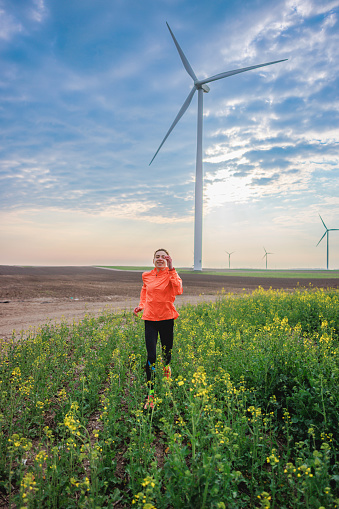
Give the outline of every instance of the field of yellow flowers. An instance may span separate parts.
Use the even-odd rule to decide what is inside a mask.
[[[0,422],[0,507],[35,508],[111,508],[176,509],[311,508],[318,509],[339,507],[338,417],[339,411],[339,291],[309,288],[292,292],[258,290],[247,296],[220,295],[216,302],[183,307],[175,326],[175,343],[172,360],[172,381],[163,378],[160,354],[156,365],[155,404],[153,409],[143,409],[147,391],[144,372],[145,354],[143,322],[128,313],[90,317],[72,325],[49,323],[24,340],[19,337],[1,345]]]

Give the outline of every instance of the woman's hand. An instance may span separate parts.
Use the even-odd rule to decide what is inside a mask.
[[[173,265],[171,256],[170,255],[166,255],[164,258],[166,259],[167,263],[169,269],[171,270],[173,269]]]
[[[137,314],[141,311],[143,310],[141,309],[144,309],[139,306],[137,306],[133,311],[134,315],[137,316],[139,315]]]

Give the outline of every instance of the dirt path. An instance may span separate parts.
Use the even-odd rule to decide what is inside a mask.
[[[0,339],[10,339],[14,330],[16,335],[20,335],[22,330],[24,336],[32,330],[48,322],[59,323],[63,321],[69,323],[77,322],[86,316],[97,316],[107,313],[121,312],[125,310],[132,313],[132,311],[139,303],[139,298],[115,300],[114,302],[104,301],[69,300],[55,299],[48,300],[39,298],[22,301],[11,301],[5,304],[0,303]],[[200,296],[178,296],[176,300],[176,306],[177,308],[186,303],[196,304],[205,300],[214,300],[216,295],[204,295]]]

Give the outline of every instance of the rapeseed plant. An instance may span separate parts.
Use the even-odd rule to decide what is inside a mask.
[[[297,289],[294,293],[259,289],[252,294],[239,297],[222,294],[216,302],[183,307],[177,322],[172,361],[172,384],[160,376],[155,379],[155,404],[152,411],[143,412],[145,390],[143,324],[126,313],[119,315],[104,314],[98,318],[88,317],[72,326],[47,324],[24,340],[14,341],[2,346],[0,397],[0,469],[8,474],[7,495],[21,507],[105,507],[120,501],[127,506],[163,509],[197,507],[238,509],[243,507],[300,508],[335,507],[338,502],[338,423],[339,398],[337,389],[339,380],[339,292]],[[162,374],[161,354],[156,369]]]

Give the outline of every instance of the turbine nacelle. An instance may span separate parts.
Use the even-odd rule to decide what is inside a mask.
[[[200,86],[197,84],[195,84],[198,89],[200,88],[204,91],[203,92],[207,93],[211,90],[210,89],[207,84],[203,84]]]

